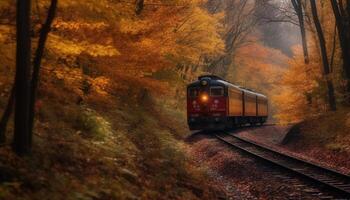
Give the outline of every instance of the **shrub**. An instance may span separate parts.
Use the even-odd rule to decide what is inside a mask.
[[[110,135],[113,132],[109,122],[106,120],[94,110],[87,108],[82,108],[82,110],[78,116],[77,117],[76,124],[76,128],[82,131],[83,135],[97,140],[103,140],[106,135]]]

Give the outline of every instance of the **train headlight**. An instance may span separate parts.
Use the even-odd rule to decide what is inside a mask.
[[[201,102],[205,103],[208,102],[209,98],[207,94],[202,94],[200,98]]]
[[[206,80],[202,80],[201,83],[202,86],[204,86],[208,85],[208,82]]]

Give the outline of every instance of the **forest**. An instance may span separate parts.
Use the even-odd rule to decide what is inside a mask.
[[[306,134],[305,139],[322,144],[327,151],[350,154],[350,0],[98,0],[16,0],[0,0],[0,199],[219,199],[220,188],[212,184],[206,168],[197,165],[189,155],[190,147],[184,142],[191,133],[187,128],[186,109],[186,85],[202,74],[215,74],[233,83],[261,92],[269,97],[270,122],[278,124],[300,123]]]

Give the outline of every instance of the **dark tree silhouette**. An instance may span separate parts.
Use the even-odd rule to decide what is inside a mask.
[[[330,109],[330,110],[335,111],[336,109],[336,104],[334,90],[333,82],[329,76],[330,72],[329,63],[327,55],[326,42],[325,40],[323,31],[320,23],[317,11],[317,6],[315,0],[310,0],[313,19],[316,30],[318,36],[321,53],[321,55],[323,66],[323,72],[326,78],[326,82],[328,91],[328,102]]]
[[[31,83],[30,94],[30,100],[29,121],[29,140],[31,143],[32,134],[34,125],[35,109],[35,104],[36,96],[39,80],[40,71],[42,58],[44,52],[45,46],[49,32],[50,32],[52,23],[55,17],[57,6],[57,4],[58,0],[52,0],[48,12],[46,20],[41,29],[37,48],[36,50],[34,59],[33,64],[33,71]]]
[[[339,2],[335,0],[331,0],[331,3],[334,15],[336,20],[336,24],[338,31],[338,35],[340,43],[341,50],[342,52],[343,68],[346,76],[347,82],[347,92],[350,93],[350,0],[346,0],[346,8],[344,8],[343,1],[341,0]]]
[[[302,42],[304,57],[304,61],[307,65],[309,62],[309,56],[307,44],[306,34],[304,22],[304,15],[303,8],[301,0],[291,0],[293,7],[298,17],[299,25],[301,33]]]
[[[212,73],[225,77],[228,75],[229,70],[229,66],[231,66],[234,60],[234,56],[238,49],[250,43],[249,34],[253,32],[255,27],[259,24],[260,20],[256,15],[257,10],[261,9],[264,5],[262,0],[257,2],[256,7],[251,7],[248,0],[233,1],[229,0],[218,1],[222,4],[221,6],[226,15],[224,20],[226,29],[222,36],[224,40],[225,44],[225,54],[214,59],[208,59],[210,64],[207,70]],[[212,10],[216,10],[216,12],[220,12],[222,10],[217,10],[216,7],[220,7],[215,1],[211,1],[208,5],[208,8]]]
[[[15,90],[15,117],[14,124],[15,122],[14,133],[13,148],[16,153],[20,155],[26,154],[30,152],[29,131],[28,133],[29,123],[29,103],[30,101],[29,92],[31,57],[31,45],[30,30],[31,18],[30,20],[31,0],[17,0],[17,16],[16,20],[17,32],[16,65]]]

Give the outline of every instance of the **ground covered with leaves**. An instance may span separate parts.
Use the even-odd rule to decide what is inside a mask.
[[[291,139],[287,144],[286,149],[305,158],[316,162],[320,162],[324,165],[334,168],[347,174],[350,174],[350,165],[349,161],[350,151],[350,110],[347,108],[342,108],[335,112],[330,112],[320,116],[309,119],[299,124],[299,130]]]
[[[302,181],[288,177],[277,169],[274,169],[267,165],[237,150],[230,147],[208,134],[203,135],[194,135],[186,139],[191,145],[190,153],[197,164],[207,169],[211,177],[217,181],[217,185],[224,189],[226,198],[237,199],[315,199],[316,197],[308,193],[307,189],[298,187],[298,185],[302,185]]]
[[[161,102],[154,95],[143,88],[134,87],[119,91],[124,94],[117,98],[98,98],[94,95],[88,97],[80,104],[66,100],[68,96],[56,95],[66,88],[54,87],[49,90],[42,90],[42,106],[39,110],[33,150],[30,156],[22,158],[17,157],[10,149],[10,145],[0,148],[0,162],[1,172],[0,199],[7,199],[214,199],[219,197],[219,190],[209,184],[204,171],[192,164],[190,158],[185,154],[187,147],[181,140],[189,133],[185,128],[184,113],[180,110],[175,110],[173,102]],[[77,98],[71,93],[66,93],[72,95],[70,100]]]
[[[329,167],[337,170],[346,174],[350,174],[350,164],[348,161],[350,150],[349,141],[350,120],[349,109],[344,108],[336,112],[331,112],[311,118],[299,123],[288,125],[279,125],[259,127],[249,127],[236,130],[235,133],[240,137],[259,143],[286,154],[289,154],[317,164]]]

